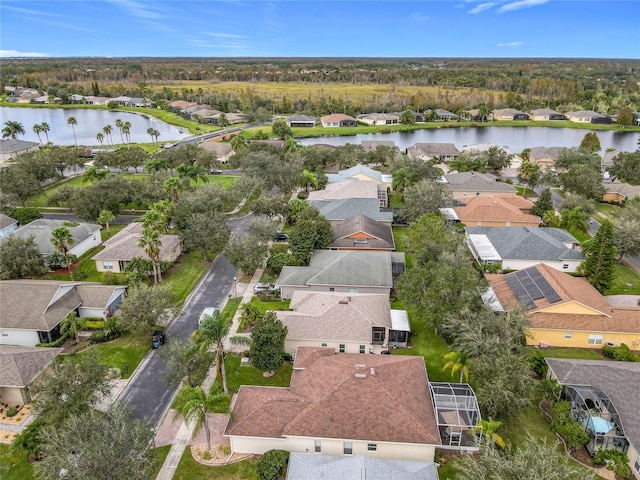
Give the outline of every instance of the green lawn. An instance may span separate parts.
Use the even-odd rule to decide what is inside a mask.
[[[202,465],[194,460],[191,453],[190,447],[187,447],[182,457],[173,477],[176,480],[190,480],[197,479],[204,480],[208,479],[223,480],[257,480],[256,462],[255,458],[228,465],[216,467]]]
[[[397,252],[404,252],[405,254],[406,265],[407,269],[411,268],[412,266],[413,255],[407,253],[407,234],[409,230],[409,227],[398,226],[394,226],[392,229]]]
[[[610,220],[612,220],[616,218],[618,214],[622,212],[623,208],[619,206],[605,203],[598,203],[596,206],[598,212],[604,215]]]
[[[5,480],[26,480],[35,478],[33,466],[28,461],[25,453],[13,454],[11,450],[11,445],[7,444],[0,444],[0,479]]]
[[[538,196],[533,190],[517,185],[513,185],[517,190],[517,195],[522,196],[523,196],[523,191],[525,191],[525,195],[524,193],[525,198],[527,198],[538,197]]]
[[[606,291],[606,295],[616,295],[620,294],[635,295],[640,295],[640,276],[632,269],[626,265],[616,264],[616,277],[612,287]]]
[[[242,300],[242,297],[230,298],[222,311],[220,316],[224,319],[228,319],[230,321],[234,316]]]
[[[167,445],[161,447],[155,448],[154,451],[156,453],[157,461],[156,467],[152,478],[156,478],[169,452],[172,445]]]
[[[537,351],[541,353],[543,357],[548,358],[578,359],[583,360],[602,360],[602,356],[597,350],[574,348],[551,348],[545,349],[527,348],[526,355],[531,355]]]
[[[162,283],[168,285],[175,296],[180,306],[196,285],[200,279],[210,266],[210,262],[205,262],[199,252],[191,252],[180,257],[178,261],[173,267],[170,273]]]
[[[66,359],[78,360],[85,356],[90,352],[98,352],[101,362],[110,368],[119,368],[123,378],[129,378],[151,347],[151,336],[141,334],[137,335],[127,334],[117,339],[109,342],[98,344],[80,353],[65,356]],[[128,369],[123,368],[128,365]]]
[[[288,387],[290,382],[292,370],[292,365],[288,364],[283,365],[273,377],[264,377],[261,371],[252,366],[240,366],[241,358],[234,355],[227,355],[225,361],[225,365],[228,387],[232,391],[237,392],[241,385],[254,385],[284,387]]]
[[[250,304],[257,306],[260,310],[263,313],[270,310],[290,310],[289,305],[291,300],[286,300],[271,302],[267,302],[261,301],[255,296],[251,298]]]

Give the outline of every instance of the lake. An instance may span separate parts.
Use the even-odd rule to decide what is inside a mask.
[[[151,143],[151,138],[147,132],[147,128],[154,128],[160,132],[159,143],[178,140],[190,136],[189,131],[166,123],[147,115],[135,113],[93,109],[29,108],[0,107],[0,121],[3,126],[5,121],[16,121],[24,125],[25,135],[18,136],[20,139],[38,142],[38,136],[32,131],[33,125],[44,122],[48,123],[50,127],[48,134],[51,142],[56,145],[74,145],[72,126],[67,124],[67,119],[72,116],[76,118],[75,132],[78,144],[90,146],[100,145],[95,136],[107,125],[111,125],[112,129],[111,137],[115,145],[122,143],[120,133],[115,124],[116,119],[131,123],[130,132],[130,140],[134,143]],[[46,142],[45,134],[41,134],[42,141]],[[105,146],[108,141],[105,137]]]
[[[384,134],[360,134],[353,136],[333,136],[317,138],[302,138],[298,140],[302,145],[325,144],[338,146],[348,144],[359,144],[363,141],[393,141],[402,151],[416,143],[453,143],[459,149],[465,146],[480,144],[492,144],[506,147],[514,153],[519,154],[525,149],[539,146],[550,147],[578,147],[588,130],[581,129],[546,127],[504,127],[470,127],[426,129],[409,132],[396,132]],[[638,147],[637,143],[640,136],[640,132],[623,132],[614,130],[594,131],[599,137],[603,151],[610,147],[623,151],[635,151]]]

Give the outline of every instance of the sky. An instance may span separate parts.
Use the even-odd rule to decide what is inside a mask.
[[[268,0],[88,0],[62,1],[0,0],[0,57],[149,57],[480,57],[523,58],[534,57],[557,58],[640,58],[640,0],[452,0],[430,1],[362,0],[358,1]]]

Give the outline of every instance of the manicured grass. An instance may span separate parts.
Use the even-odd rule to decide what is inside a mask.
[[[119,107],[114,111],[125,111],[148,115],[159,119],[169,124],[188,129],[190,133],[195,134],[218,131],[222,128],[208,124],[201,124],[195,121],[187,120],[177,114],[156,108],[126,107]],[[160,138],[158,142],[162,143]]]
[[[0,479],[5,480],[29,480],[35,478],[33,466],[28,462],[26,453],[13,454],[11,450],[11,445],[7,444],[0,444]]]
[[[205,262],[199,252],[191,252],[181,256],[176,264],[172,269],[169,275],[163,281],[164,284],[168,285],[175,296],[178,303],[181,305],[210,266],[210,262]]]
[[[291,300],[284,300],[272,302],[259,301],[258,297],[253,296],[251,300],[250,304],[259,308],[262,313],[271,310],[290,310],[289,305]]]
[[[560,228],[564,228],[572,235],[581,243],[591,238],[587,233],[581,230],[573,228],[571,229],[563,227]]]
[[[160,447],[154,449],[156,456],[157,460],[156,467],[153,474],[152,478],[156,478],[169,452],[172,445],[168,445]]]
[[[395,244],[397,252],[404,252],[405,254],[406,266],[409,270],[412,266],[413,255],[407,252],[407,234],[409,230],[409,227],[396,226],[392,227]]]
[[[605,203],[600,203],[596,205],[596,207],[598,212],[606,216],[610,220],[615,219],[623,210],[623,208],[619,206]]]
[[[292,370],[292,365],[288,364],[283,365],[273,377],[264,377],[261,371],[252,366],[240,366],[241,357],[229,354],[225,360],[228,388],[236,393],[241,385],[253,385],[283,387],[288,387],[290,382]]]
[[[525,191],[524,196],[526,197],[524,198],[537,197],[539,196],[532,190],[518,185],[514,185],[514,186],[517,190],[517,195],[522,196],[523,196],[523,191]]]
[[[422,322],[416,320],[413,312],[409,310],[408,313],[411,327],[414,333],[411,338],[411,348],[404,349],[400,348],[391,351],[393,354],[404,355],[414,355],[424,357],[428,376],[430,381],[439,381],[446,382],[457,381],[457,379],[451,377],[449,373],[443,371],[444,362],[443,358],[450,350],[448,344],[437,335],[434,330],[428,327]],[[395,300],[391,305],[391,309],[405,309],[401,302]]]
[[[187,447],[182,457],[173,477],[176,480],[191,480],[196,479],[205,480],[209,479],[222,480],[257,480],[256,464],[258,459],[254,458],[224,466],[209,466],[203,465],[195,461],[192,456],[190,447]]]
[[[397,192],[396,192],[389,194],[389,204],[388,206],[392,208],[401,208],[403,205],[403,198],[401,194]]]
[[[93,347],[78,354],[68,355],[67,358],[77,360],[85,356],[90,352],[98,352],[101,362],[110,368],[119,368],[123,378],[129,378],[147,353],[151,346],[151,336],[147,335],[138,335],[128,334],[109,342],[98,344]],[[125,371],[125,365],[129,368]]]
[[[626,265],[616,264],[616,277],[612,287],[606,291],[606,295],[616,295],[620,294],[635,295],[640,295],[640,275],[632,269]]]
[[[558,358],[569,359],[592,360],[602,360],[602,356],[597,350],[574,348],[553,348],[543,349],[527,348],[526,355],[532,355],[535,351],[539,351],[545,358]]]
[[[230,299],[227,303],[222,311],[220,315],[223,319],[231,320],[235,314],[242,300],[242,297],[238,297]]]

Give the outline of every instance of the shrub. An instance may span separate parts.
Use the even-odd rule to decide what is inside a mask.
[[[272,270],[274,274],[279,275],[281,272],[284,266],[289,265],[292,259],[291,255],[282,251],[277,253],[272,253],[269,257],[266,264],[268,268]]]
[[[61,337],[53,342],[49,343],[39,343],[35,345],[38,347],[45,347],[56,348],[61,346],[69,337],[68,335],[62,335]]]
[[[8,417],[14,417],[18,412],[19,411],[17,407],[13,406],[9,406],[11,407],[7,408],[6,415]]]
[[[41,442],[40,435],[45,425],[44,420],[37,418],[27,426],[24,430],[14,438],[11,448],[14,454],[22,452],[26,452],[30,459],[38,460],[41,455]]]
[[[627,478],[631,475],[631,469],[628,464],[629,460],[627,454],[616,450],[610,449],[608,450],[599,450],[593,457],[593,462],[598,465],[605,465],[607,469],[613,471],[618,477]]]
[[[565,440],[568,447],[574,450],[585,445],[589,442],[590,436],[577,421],[573,419],[569,416],[571,407],[569,403],[565,401],[555,402],[551,409],[552,420],[551,425],[551,430],[562,436]]]
[[[543,393],[543,397],[546,401],[555,402],[559,399],[562,391],[562,387],[556,379],[545,378],[540,381],[540,386]]]
[[[638,361],[638,356],[632,352],[626,344],[622,343],[621,345],[617,347],[605,345],[602,350],[603,356],[614,359],[618,361],[634,362]]]
[[[535,374],[541,376],[545,374],[548,368],[544,355],[539,351],[535,351],[530,358],[531,367]]]
[[[124,333],[124,329],[121,322],[117,316],[113,316],[105,321],[104,326],[104,332],[108,339],[114,339],[120,337]]]
[[[282,450],[269,450],[264,454],[256,464],[256,468],[259,480],[279,480],[282,478],[289,456],[289,452]]]
[[[42,218],[42,214],[37,209],[33,208],[22,208],[18,207],[13,209],[10,213],[9,216],[18,221],[20,225],[25,225],[37,219]]]
[[[101,319],[86,319],[85,322],[84,329],[89,330],[99,330],[103,329],[105,325],[105,321]]]
[[[104,330],[98,330],[91,334],[88,341],[91,343],[103,343],[109,341],[109,337],[106,335]]]
[[[102,283],[105,285],[127,285],[127,280],[126,275],[121,273],[116,273],[108,272],[103,274],[102,279]]]

